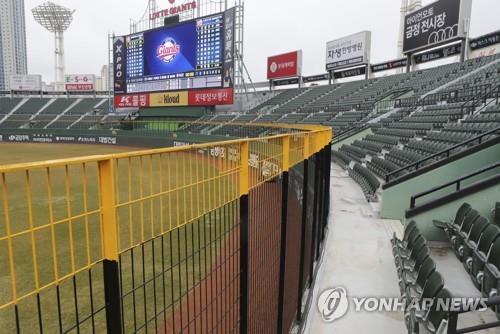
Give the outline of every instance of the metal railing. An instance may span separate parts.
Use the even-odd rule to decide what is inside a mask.
[[[448,325],[447,334],[461,334],[477,332],[483,331],[488,329],[500,327],[500,321],[496,321],[487,323],[482,323],[477,325],[473,325],[467,324],[468,327],[458,328],[458,319],[461,314],[477,311],[478,312],[483,311],[483,307],[495,309],[500,305],[500,296],[494,296],[489,298],[485,298],[478,307],[474,309],[464,304],[459,305],[455,310],[449,311],[448,318]]]
[[[478,107],[484,103],[485,107],[494,102],[498,105],[500,94],[500,85],[494,86],[489,85],[489,90],[483,91],[481,95],[474,95],[469,99],[465,102],[463,104],[461,108],[462,114],[463,115],[471,114]],[[489,99],[493,99],[490,102],[486,101]]]
[[[447,183],[431,189],[427,191],[419,193],[415,195],[411,196],[410,203],[410,209],[414,209],[416,205],[416,200],[422,197],[432,194],[436,192],[447,188],[451,186],[455,186],[454,188],[457,192],[461,190],[461,187],[464,181],[468,180],[473,177],[480,175],[500,167],[500,163],[497,163],[481,169],[477,171],[464,176]]]
[[[314,278],[312,269],[324,238],[328,213],[330,144],[332,136],[331,128],[312,126],[282,126],[274,124],[272,130],[281,134],[180,147],[40,162],[0,166],[0,322],[4,332],[69,332],[114,333],[206,331],[252,333],[276,326],[288,329],[294,322],[294,315],[300,316],[303,297]]]

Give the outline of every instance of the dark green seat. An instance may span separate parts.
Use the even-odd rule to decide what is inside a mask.
[[[436,266],[434,261],[428,256],[422,264],[417,272],[417,276],[412,278],[409,274],[405,274],[404,280],[406,287],[405,296],[411,296],[411,292],[410,289],[413,289],[417,294],[421,294],[423,292],[423,288],[432,273],[433,274],[436,270]]]
[[[416,322],[422,322],[425,318],[426,312],[424,308],[424,300],[434,299],[442,289],[444,286],[444,281],[440,273],[435,270],[428,278],[424,284],[423,288],[421,293],[416,296],[419,300],[419,307],[416,309],[410,307],[406,309],[405,316],[405,321],[408,327],[412,329]]]
[[[425,282],[422,289],[422,293],[420,295],[420,299],[422,302],[425,298],[426,299],[434,298],[438,293],[444,286],[444,281],[440,273],[436,271],[434,271],[428,278]]]
[[[489,224],[483,232],[480,239],[476,249],[475,248],[472,254],[472,257],[466,259],[466,268],[469,272],[472,280],[476,287],[480,289],[480,282],[477,277],[478,274],[483,271],[486,262],[492,248],[493,243],[500,235],[500,229],[497,225]]]
[[[482,293],[483,297],[487,297],[497,295],[499,290],[500,280],[500,238],[494,242],[488,258],[488,260],[484,267],[484,276],[482,280]]]
[[[447,222],[436,220],[433,221],[434,225],[437,227],[443,228],[447,234],[450,240],[460,229],[463,223],[466,216],[472,208],[469,203],[465,203],[460,206],[457,212],[455,218],[453,222]]]
[[[462,245],[459,246],[458,251],[458,256],[460,260],[464,265],[466,267],[465,261],[472,256],[473,249],[477,248],[477,244],[483,232],[489,224],[488,220],[483,217],[479,217],[474,223],[469,234],[463,241]]]
[[[397,268],[400,290],[402,295],[405,294],[407,284],[415,280],[424,263],[426,259],[430,258],[430,249],[426,246],[421,249],[417,254],[413,265],[408,264],[405,266]]]
[[[435,297],[426,317],[422,323],[424,329],[431,333],[436,334],[443,334],[447,325],[449,314],[447,310],[443,308],[443,305],[451,305],[453,296],[447,289],[443,288]]]
[[[403,238],[400,240],[397,238],[395,232],[392,239],[391,240],[393,247],[397,245],[401,245],[407,243],[408,239],[410,235],[417,227],[417,226],[416,222],[412,220],[406,226],[404,232]]]
[[[396,268],[413,268],[417,255],[424,247],[428,248],[426,244],[426,240],[420,235],[410,249],[403,253],[403,249],[396,258]]]
[[[404,236],[402,240],[397,239],[395,235],[391,241],[393,250],[393,254],[397,253],[398,249],[404,249],[409,247],[410,243],[414,241],[415,238],[419,235],[420,235],[420,231],[416,225],[412,226],[406,230]]]
[[[480,216],[476,210],[472,209],[466,216],[462,225],[459,230],[450,240],[453,248],[458,258],[459,257],[458,253],[459,247],[463,245],[463,240],[467,239],[468,236],[475,222]]]
[[[396,261],[401,256],[405,256],[410,253],[413,248],[415,243],[421,238],[424,238],[421,234],[418,229],[415,229],[408,238],[408,243],[407,241],[406,245],[401,245],[401,247],[394,247],[393,249],[393,253]]]

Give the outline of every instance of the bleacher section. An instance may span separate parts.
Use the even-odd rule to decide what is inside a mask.
[[[234,122],[312,124],[326,125],[333,128],[336,138],[348,138],[353,130],[371,129],[369,134],[343,145],[334,154],[334,158],[359,181],[370,200],[375,200],[376,189],[370,188],[384,182],[388,174],[397,177],[423,166],[428,165],[450,154],[439,156],[440,152],[500,126],[500,105],[498,99],[500,88],[494,90],[499,81],[500,55],[469,60],[463,63],[455,63],[429,69],[377,78],[320,86],[284,90],[244,114],[230,113],[203,116],[199,121],[210,121],[211,124],[190,124],[182,127],[180,131],[228,136],[241,135],[239,126],[231,126]],[[0,128],[45,128],[104,129],[119,128],[123,116],[107,115],[107,101],[102,98],[35,98],[19,99],[1,98],[0,103]],[[430,156],[434,156],[415,167],[400,170]],[[455,153],[478,143],[472,142],[450,153]],[[401,99],[397,99],[402,94],[406,96]]]
[[[0,99],[0,128],[6,129],[9,128],[49,128],[53,129],[70,127],[91,129],[92,128],[102,128],[106,129],[116,126],[117,123],[125,117],[122,115],[109,115],[105,110],[107,107],[107,99],[101,98],[36,98],[32,97],[24,99],[4,97]],[[17,108],[13,114],[11,111]]]

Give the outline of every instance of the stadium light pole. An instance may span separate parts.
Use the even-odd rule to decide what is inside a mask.
[[[55,86],[55,90],[61,89],[64,81],[65,71],[64,48],[64,34],[72,22],[75,10],[71,10],[65,7],[56,4],[50,1],[48,1],[32,9],[32,13],[35,21],[45,28],[50,32],[54,33],[55,41],[55,75],[54,80]]]

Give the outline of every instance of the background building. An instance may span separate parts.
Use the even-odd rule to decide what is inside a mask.
[[[26,36],[24,0],[0,0],[0,90],[9,90],[10,86],[10,76],[16,74],[27,74],[27,59]]]

